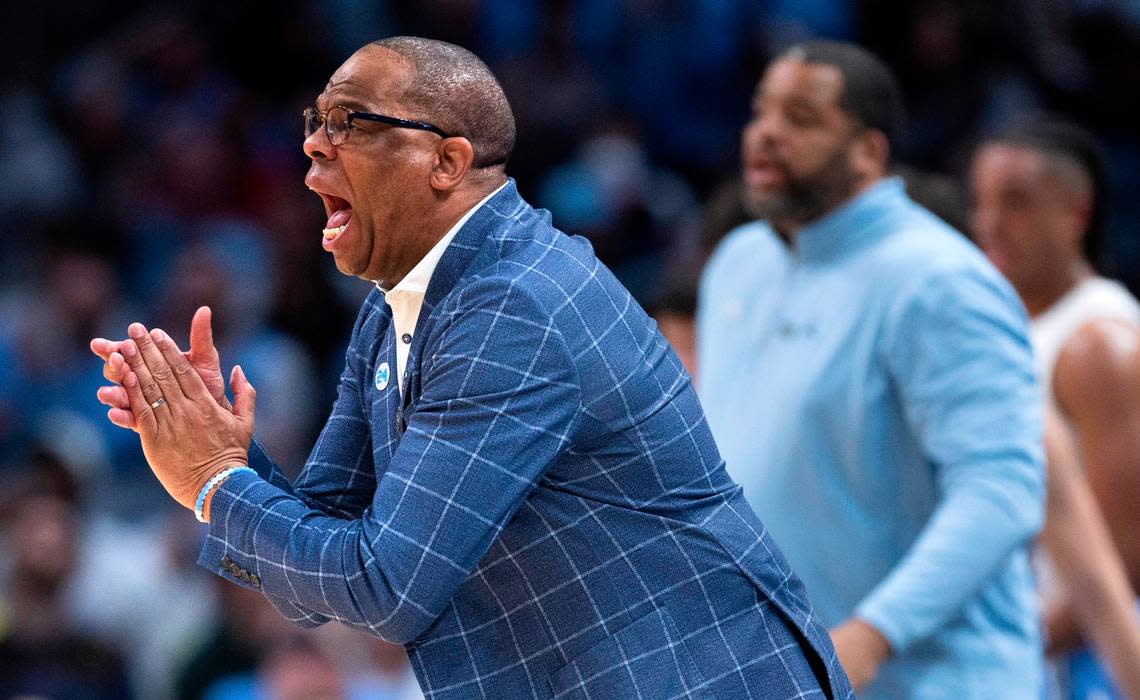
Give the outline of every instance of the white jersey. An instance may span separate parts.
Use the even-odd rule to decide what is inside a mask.
[[[1140,324],[1140,304],[1122,284],[1106,278],[1094,276],[1088,278],[1071,289],[1048,309],[1030,321],[1030,336],[1035,358],[1035,367],[1042,391],[1050,404],[1054,404],[1051,382],[1057,357],[1064,345],[1080,327],[1091,321],[1105,319],[1118,319]]]
[[[1093,276],[1075,286],[1044,312],[1032,319],[1030,325],[1030,338],[1034,353],[1035,368],[1046,404],[1055,409],[1056,403],[1052,390],[1052,378],[1057,358],[1065,344],[1082,326],[1092,321],[1106,319],[1118,319],[1140,324],[1140,304],[1122,284],[1106,278]],[[1037,549],[1034,554],[1034,562],[1038,577],[1039,591],[1046,601],[1058,595],[1058,581],[1051,562],[1043,550]]]

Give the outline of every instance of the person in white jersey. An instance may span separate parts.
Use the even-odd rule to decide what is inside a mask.
[[[974,202],[970,226],[979,245],[1019,292],[1029,314],[1036,368],[1050,417],[1046,432],[1049,461],[1046,525],[1041,536],[1045,549],[1039,570],[1049,651],[1064,656],[1056,665],[1060,691],[1071,697],[1140,697],[1140,624],[1133,609],[1134,590],[1140,582],[1140,522],[1134,511],[1140,500],[1140,304],[1122,285],[1097,273],[1096,263],[1103,239],[1107,189],[1103,158],[1092,136],[1078,127],[1052,118],[1038,117],[984,140],[974,155],[969,176]],[[1088,639],[1110,672],[1106,674],[1082,642]]]

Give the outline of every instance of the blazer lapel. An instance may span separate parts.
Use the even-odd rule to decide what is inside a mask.
[[[509,178],[506,186],[476,211],[460,230],[447,248],[436,267],[429,282],[417,321],[416,328],[408,358],[408,375],[400,407],[401,417],[421,391],[421,356],[426,337],[430,334],[433,310],[453,289],[469,268],[493,231],[502,223],[504,216],[501,212],[514,212],[526,205],[520,197],[514,180]]]
[[[383,335],[372,364],[372,374],[366,380],[370,383],[366,394],[371,397],[373,436],[375,447],[387,446],[386,456],[389,460],[395,450],[403,431],[403,418],[397,374],[398,370],[395,341],[396,334],[390,314],[388,314]],[[376,418],[380,416],[384,416],[383,431],[378,430]]]

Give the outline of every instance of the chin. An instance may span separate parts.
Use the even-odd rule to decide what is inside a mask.
[[[779,197],[767,192],[759,193],[750,191],[745,193],[743,200],[744,209],[753,217],[757,219],[769,219],[781,210],[781,201]]]
[[[361,271],[358,267],[354,266],[348,261],[334,256],[334,263],[338,271],[343,274],[349,276],[360,276]]]

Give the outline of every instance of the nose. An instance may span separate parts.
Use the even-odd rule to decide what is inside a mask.
[[[304,139],[303,144],[303,150],[306,156],[313,160],[330,160],[336,158],[336,147],[332,145],[328,138],[326,130],[323,124]]]
[[[742,142],[745,147],[759,147],[773,144],[776,137],[776,129],[773,118],[766,115],[755,115],[746,125],[742,132]]]

